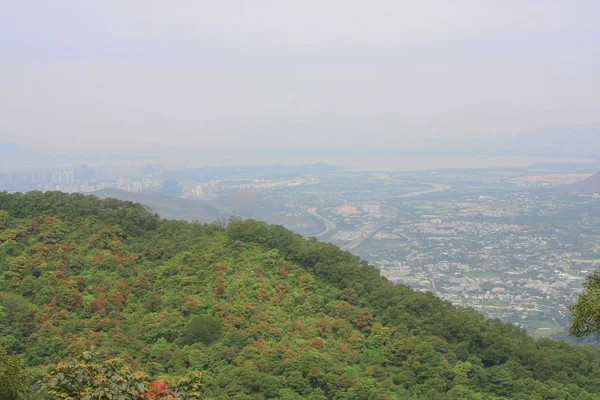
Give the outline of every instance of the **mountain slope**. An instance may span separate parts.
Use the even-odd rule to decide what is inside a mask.
[[[458,308],[429,294],[390,284],[371,266],[333,245],[306,239],[283,228],[254,221],[231,220],[228,226],[160,220],[137,204],[78,195],[33,192],[23,195],[0,194],[0,347],[11,354],[19,354],[31,367],[71,359],[92,347],[102,357],[118,356],[152,375],[182,375],[189,371],[202,371],[201,398],[230,399],[397,399],[600,398],[600,350],[545,340],[535,341],[517,327],[486,319],[472,311]]]
[[[579,182],[574,183],[569,185],[561,186],[560,190],[565,193],[576,194],[580,195],[585,194],[595,194],[600,193],[600,173],[596,173],[590,177]]]
[[[251,217],[257,214],[280,211],[283,207],[273,202],[260,197],[255,194],[239,189],[231,192],[223,196],[210,201],[210,204],[224,213],[244,217]]]
[[[164,218],[175,219],[181,219],[189,221],[211,222],[222,216],[216,208],[208,204],[195,200],[179,198],[165,195],[161,193],[143,194],[136,193],[110,188],[106,188],[92,193],[92,195],[102,199],[112,198],[144,204]]]

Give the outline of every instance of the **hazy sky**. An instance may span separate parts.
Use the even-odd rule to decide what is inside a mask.
[[[235,0],[67,0],[4,0],[0,9],[0,140],[53,150],[78,150],[170,146],[216,148],[233,147],[304,148],[341,147],[404,148],[442,139],[503,137],[548,127],[600,128],[600,1],[514,0],[433,1],[371,0]]]

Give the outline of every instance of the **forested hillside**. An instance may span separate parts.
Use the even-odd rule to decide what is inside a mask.
[[[93,195],[102,199],[106,199],[110,198],[139,203],[147,206],[154,212],[160,214],[162,218],[178,219],[190,221],[212,222],[218,220],[222,216],[216,208],[202,201],[170,196],[160,193],[142,194],[111,188],[106,188],[92,193]]]
[[[0,399],[27,398],[22,389],[24,381],[35,398],[85,398],[280,399],[600,399],[600,348],[572,346],[546,339],[535,341],[518,328],[454,306],[435,297],[403,286],[394,286],[380,276],[375,268],[333,245],[307,239],[281,227],[233,219],[227,225],[191,223],[161,219],[136,203],[55,192],[0,195]]]

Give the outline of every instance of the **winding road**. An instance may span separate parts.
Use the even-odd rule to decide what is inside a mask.
[[[376,224],[373,228],[368,231],[364,233],[358,238],[354,240],[348,244],[342,247],[345,250],[350,250],[356,247],[362,243],[366,239],[373,236],[382,228],[388,223],[392,221],[397,218],[399,211],[397,208],[389,206],[384,207],[389,210],[388,216],[382,221]]]
[[[325,230],[317,235],[315,236],[318,237],[325,235],[334,230],[335,230],[336,226],[335,222],[332,221],[320,215],[316,212],[316,206],[313,206],[307,210],[309,214],[318,219],[324,222],[325,226]]]

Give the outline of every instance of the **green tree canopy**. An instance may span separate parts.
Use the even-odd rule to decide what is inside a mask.
[[[222,332],[222,325],[220,319],[207,315],[203,315],[201,316],[196,316],[191,318],[185,328],[184,337],[186,344],[193,344],[199,342],[206,344],[209,344],[219,339]]]
[[[29,395],[33,378],[33,374],[26,369],[19,357],[6,355],[0,348],[0,399],[5,400],[22,400],[29,399]]]
[[[573,315],[571,321],[570,332],[572,336],[580,337],[600,333],[600,272],[596,271],[593,275],[588,276],[584,284],[584,290],[579,296],[577,303],[570,308]]]

